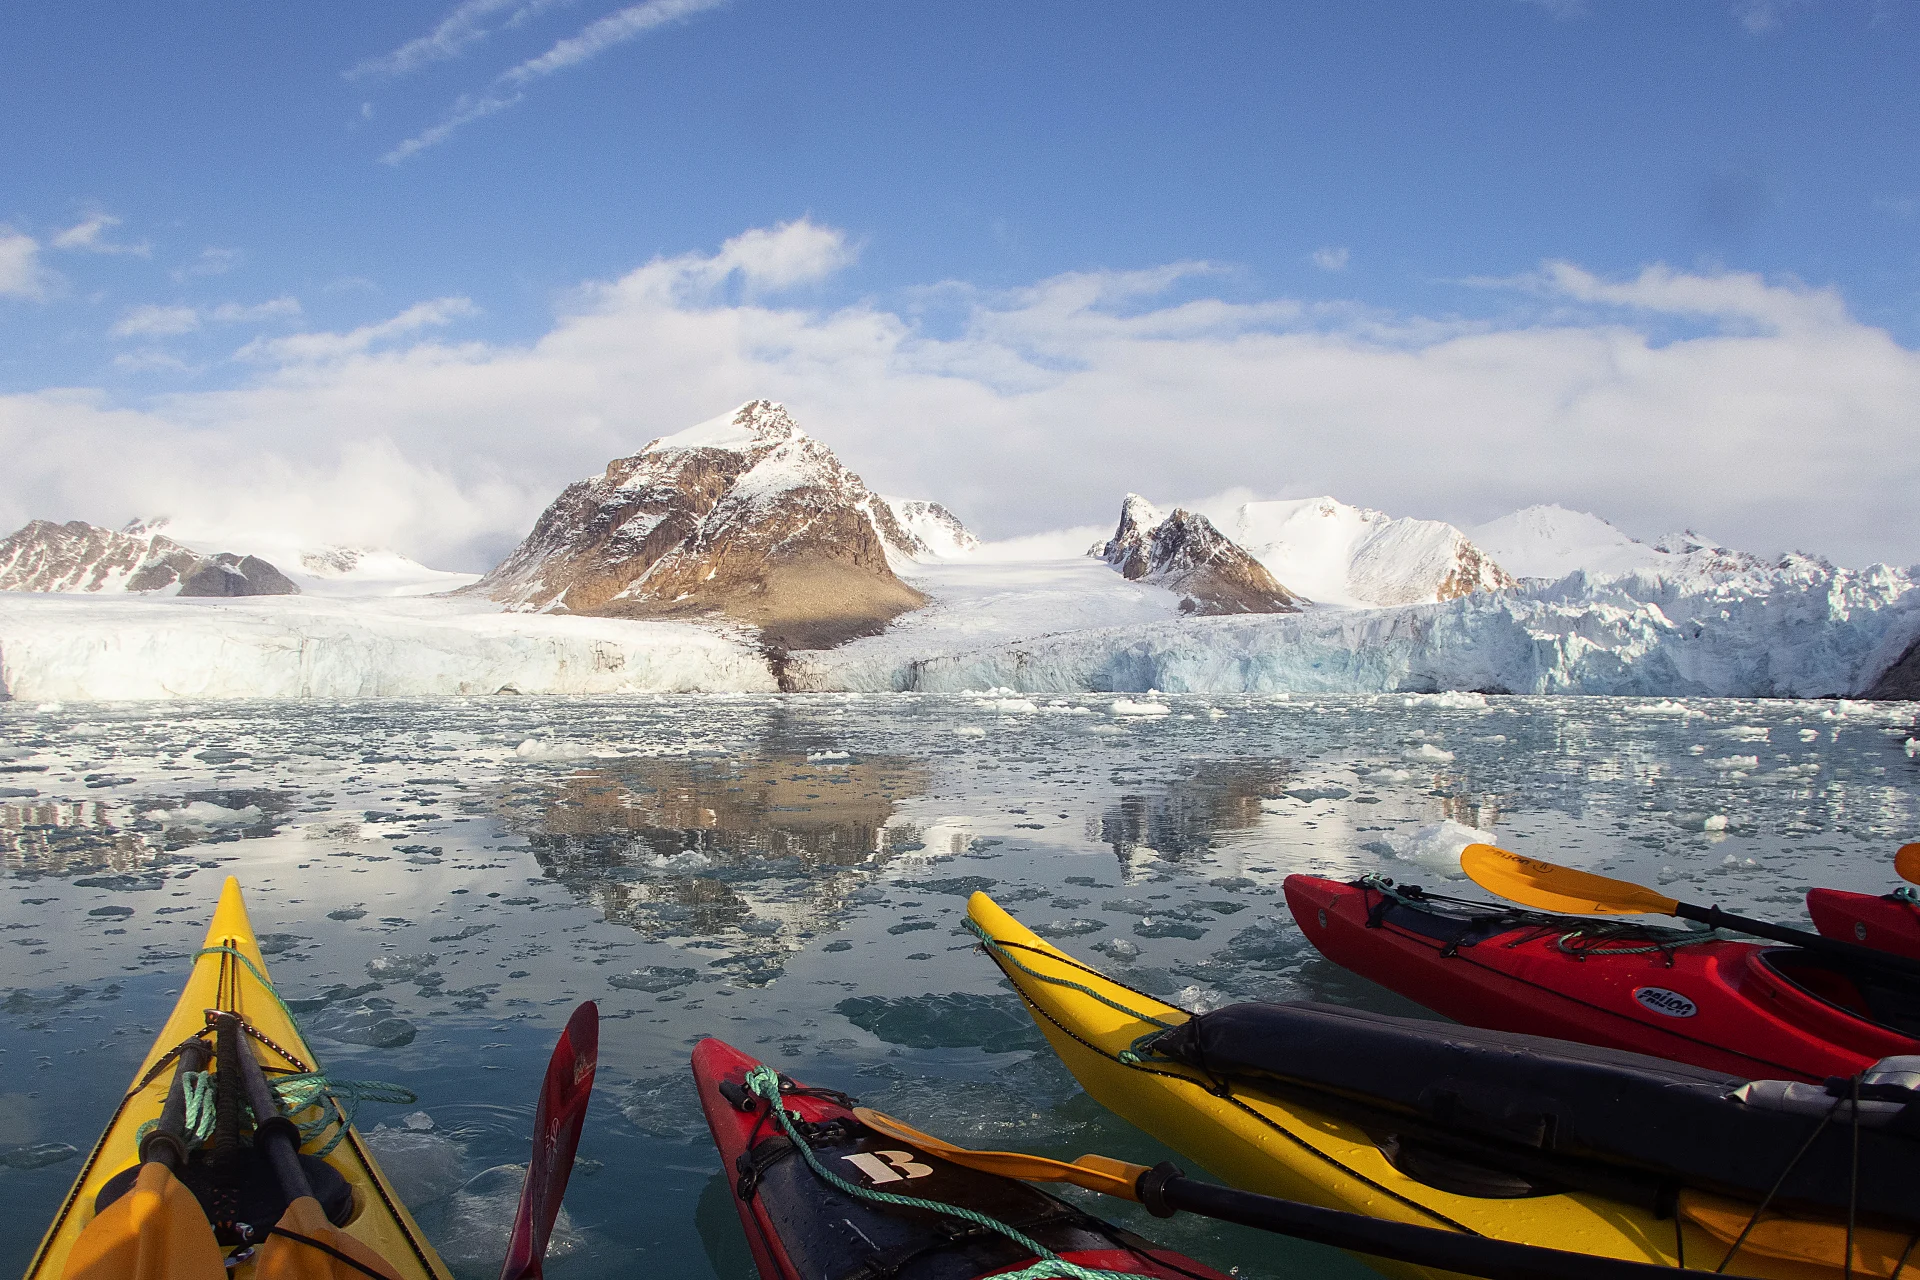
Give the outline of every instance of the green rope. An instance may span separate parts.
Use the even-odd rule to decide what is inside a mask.
[[[1083,984],[1038,972],[1013,955],[973,919],[969,918],[962,922],[994,956],[1038,981],[1074,990],[1134,1019],[1147,1023],[1163,1031],[1181,1025],[1126,1006]],[[1117,1059],[1127,1065],[1136,1065],[1144,1060],[1142,1050],[1143,1043],[1159,1033],[1155,1031],[1136,1038],[1129,1049],[1121,1051]],[[1149,1053],[1145,1057],[1158,1057]]]
[[[299,1123],[303,1147],[315,1142],[331,1126],[338,1126],[331,1139],[311,1154],[322,1157],[331,1153],[344,1139],[360,1101],[371,1101],[413,1104],[418,1096],[401,1086],[379,1081],[332,1080],[320,1067],[316,1057],[314,1071],[277,1077],[272,1085],[292,1115],[311,1109],[320,1112],[316,1118]],[[247,955],[234,947],[219,945],[202,948],[192,955],[193,960],[212,954],[232,955],[251,972],[298,1032],[298,1020],[266,975]],[[207,1100],[208,1127],[195,1136],[202,1139],[211,1128],[211,1085],[209,1081]]]
[[[320,1113],[313,1119],[298,1123],[303,1147],[316,1142],[329,1126],[338,1125],[330,1140],[309,1154],[324,1157],[331,1153],[345,1137],[359,1104],[366,1101],[411,1104],[417,1101],[417,1095],[402,1086],[380,1081],[334,1080],[322,1071],[277,1077],[272,1085],[291,1116],[311,1109]]]
[[[989,1216],[964,1207],[931,1200],[863,1188],[844,1179],[825,1167],[793,1124],[793,1117],[782,1106],[778,1073],[763,1064],[757,1064],[747,1071],[744,1082],[749,1091],[765,1099],[787,1137],[815,1175],[844,1194],[878,1204],[930,1211],[969,1222],[1002,1235],[1038,1257],[1040,1262],[1015,1272],[996,1273],[996,1280],[1128,1280],[1122,1273],[1085,1268],[1063,1258],[1020,1231]]]

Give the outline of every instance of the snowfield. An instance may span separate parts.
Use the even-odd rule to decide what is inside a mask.
[[[460,599],[327,599],[308,596],[198,599],[0,593],[0,695],[26,701],[204,698],[321,698],[518,693],[686,692],[712,690],[771,691],[775,681],[754,643],[732,632],[683,624],[505,614],[489,602]]]

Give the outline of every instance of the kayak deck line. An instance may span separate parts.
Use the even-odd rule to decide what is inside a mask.
[[[1155,1064],[1172,1061],[1164,1058],[1151,1058],[1140,1052],[1143,1042],[1160,1034],[1154,1030],[1137,1037],[1130,1048],[1115,1054],[1081,1036],[1033,999],[1016,983],[1016,990],[1029,1008],[1075,1042],[1113,1063],[1137,1071],[1185,1083],[1230,1104],[1297,1147],[1386,1196],[1450,1229],[1469,1235],[1481,1234],[1434,1208],[1404,1196],[1312,1144],[1235,1095],[1229,1082],[1206,1075],[1174,1070]],[[1038,981],[1078,991],[1117,1011],[1165,1030],[1178,1025],[1130,1008],[1078,983],[1039,973],[1007,953],[1014,947],[1066,964],[1134,994],[1192,1017],[1192,1013],[1136,989],[1042,943],[1039,947],[993,936],[970,915],[965,926],[974,933],[997,962],[1012,966]]]
[[[24,1280],[59,1280],[81,1236],[143,1165],[142,1143],[171,1091],[178,1100],[184,1080],[170,1090],[163,1076],[178,1063],[188,1042],[205,1040],[219,1018],[232,1023],[239,1061],[252,1063],[265,1083],[264,1105],[281,1113],[267,1128],[283,1125],[303,1164],[323,1175],[344,1226],[335,1227],[308,1201],[317,1221],[348,1251],[366,1250],[405,1280],[453,1279],[351,1123],[358,1102],[410,1098],[412,1092],[378,1082],[335,1081],[322,1070],[294,1016],[268,976],[237,879],[226,878],[201,948],[192,953],[186,982],[141,1065],[87,1155],[31,1259]],[[253,1187],[256,1179],[267,1179],[245,1195],[273,1195],[269,1163],[255,1163],[237,1186]],[[243,1280],[253,1275],[255,1258],[236,1254],[227,1275]],[[264,1218],[252,1238],[257,1245],[287,1233],[271,1231],[272,1218]],[[249,1161],[262,1162],[265,1154],[248,1145]],[[198,1146],[198,1129],[184,1139]]]

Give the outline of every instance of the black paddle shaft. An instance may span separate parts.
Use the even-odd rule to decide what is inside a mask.
[[[288,1201],[314,1195],[311,1183],[299,1160],[298,1151],[301,1139],[298,1127],[282,1113],[278,1100],[250,1047],[240,1044],[235,1059],[241,1084],[255,1117],[254,1145],[265,1150],[281,1188]],[[236,1038],[240,1033],[238,1015],[224,1015],[233,1019]]]
[[[1744,933],[1798,947],[1911,980],[1920,981],[1920,961],[1816,933],[1748,918],[1722,911],[1718,906],[1706,907],[1676,901],[1674,915],[1710,926]]]
[[[1459,1232],[1387,1221],[1190,1180],[1169,1162],[1141,1174],[1137,1188],[1142,1202],[1159,1217],[1181,1210],[1373,1256],[1495,1280],[1667,1280],[1699,1274],[1672,1267],[1547,1248]]]

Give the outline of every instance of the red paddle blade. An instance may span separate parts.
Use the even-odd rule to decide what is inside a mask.
[[[560,1208],[586,1114],[597,1061],[598,1011],[596,1002],[586,1001],[577,1007],[561,1035],[548,1066],[535,1113],[531,1157],[502,1273],[502,1280],[539,1280],[551,1231]]]

